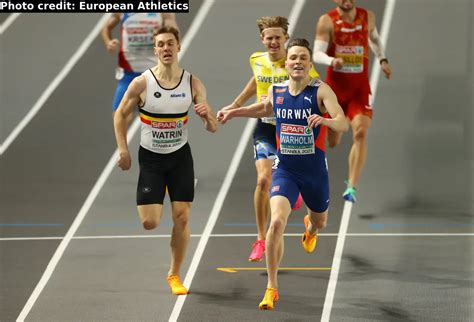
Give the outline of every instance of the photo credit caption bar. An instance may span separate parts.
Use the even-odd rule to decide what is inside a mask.
[[[74,0],[46,1],[31,0],[29,1],[13,0],[7,1],[0,1],[0,12],[76,12],[173,12],[177,13],[182,12],[189,13],[189,0],[170,0],[166,1],[156,0],[140,0],[117,1],[111,0],[107,1],[95,0],[82,0],[84,1]]]

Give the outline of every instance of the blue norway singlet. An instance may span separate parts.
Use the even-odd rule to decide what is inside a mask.
[[[325,152],[325,146],[326,126],[318,126],[312,129],[308,126],[307,119],[311,114],[316,114],[323,115],[319,108],[317,100],[317,95],[318,89],[321,83],[320,79],[312,79],[301,93],[295,96],[290,94],[288,82],[273,86],[273,107],[276,120],[276,133],[278,156],[278,163],[277,168],[281,168],[290,172],[303,175],[318,172],[322,170],[327,171]]]

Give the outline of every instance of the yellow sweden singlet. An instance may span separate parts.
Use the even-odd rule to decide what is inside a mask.
[[[287,81],[289,77],[285,68],[285,57],[275,62],[270,61],[268,52],[255,52],[250,56],[249,61],[251,68],[253,72],[257,87],[257,102],[260,102],[264,100],[268,94],[268,88],[273,84],[281,83]],[[266,117],[262,118],[262,122],[267,123],[275,124],[275,117]],[[309,73],[312,78],[319,78],[319,75],[313,66]]]

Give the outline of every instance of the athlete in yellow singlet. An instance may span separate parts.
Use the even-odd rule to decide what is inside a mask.
[[[282,58],[276,61],[271,61],[272,58],[269,52],[255,52],[250,56],[249,63],[254,75],[252,79],[256,85],[257,102],[263,102],[267,95],[269,86],[278,83],[282,83],[290,79],[285,67],[285,63],[286,55]],[[312,78],[319,78],[319,75],[313,66],[309,73]],[[262,122],[266,123],[275,124],[273,116],[268,118],[261,118]]]
[[[266,16],[258,19],[257,24],[260,31],[260,38],[267,51],[263,52],[256,52],[250,56],[249,60],[253,75],[245,87],[229,106],[225,106],[222,110],[237,109],[255,94],[258,102],[264,101],[270,85],[283,82],[289,79],[285,66],[286,54],[285,42],[289,39],[287,18],[279,16],[273,17]],[[272,176],[272,165],[276,158],[276,152],[275,121],[274,117],[267,117],[259,119],[253,134],[254,154],[257,177],[257,183],[254,195],[254,204],[258,234],[257,241],[253,244],[251,253],[248,261],[261,261],[265,250],[265,238],[270,212],[269,194]],[[312,67],[311,77],[319,78],[318,72]],[[299,197],[295,210],[301,205],[301,197]]]

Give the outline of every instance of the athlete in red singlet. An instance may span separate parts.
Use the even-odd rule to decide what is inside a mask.
[[[338,100],[351,124],[353,135],[353,143],[349,158],[349,176],[346,189],[343,195],[344,199],[352,202],[356,202],[356,189],[367,154],[367,133],[371,123],[372,113],[370,98],[371,93],[368,76],[369,58],[369,45],[379,61],[386,78],[390,78],[391,70],[383,50],[379,35],[375,26],[375,16],[372,11],[354,6],[355,0],[334,0],[337,7],[319,18],[316,28],[316,35],[313,58],[316,63],[328,65],[326,81],[337,95]],[[343,133],[337,133],[329,129],[328,134],[329,147],[333,147],[339,144]]]

